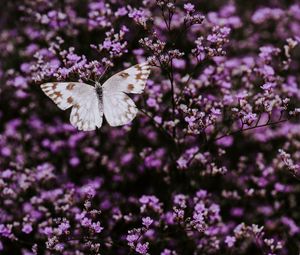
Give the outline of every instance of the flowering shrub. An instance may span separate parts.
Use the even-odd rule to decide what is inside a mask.
[[[201,1],[151,0],[138,1],[74,0],[26,0],[22,1],[3,1],[0,18],[0,48],[1,52],[0,73],[0,171],[0,254],[159,254],[163,255],[192,254],[299,254],[300,215],[299,211],[300,149],[300,47],[300,4],[297,0],[285,1],[272,0],[260,1]],[[100,77],[102,83],[114,73],[147,59],[153,67],[144,95],[133,97],[141,112],[130,125],[114,128],[106,124],[95,132],[79,132],[69,124],[68,113],[60,111],[42,92],[38,85],[48,81],[82,81],[87,83]]]

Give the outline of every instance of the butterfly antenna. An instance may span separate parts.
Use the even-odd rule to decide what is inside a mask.
[[[95,83],[95,80],[91,79],[92,74],[90,73],[88,77],[87,76],[87,80],[93,83]]]
[[[99,76],[98,75],[96,81],[97,79],[97,83],[99,83],[102,77],[102,75]]]
[[[97,82],[99,82],[105,74],[108,68],[108,65],[106,65],[103,71],[100,76],[98,76]]]
[[[95,81],[89,78],[86,78],[86,80],[91,82],[92,83],[96,82]]]

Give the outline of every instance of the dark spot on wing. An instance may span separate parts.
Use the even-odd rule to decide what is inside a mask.
[[[74,83],[69,83],[66,88],[68,89],[66,90],[73,90],[73,89],[75,85]]]
[[[132,84],[128,84],[127,88],[130,92],[131,91],[134,89],[134,85]]]

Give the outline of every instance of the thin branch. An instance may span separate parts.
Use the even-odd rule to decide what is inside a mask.
[[[205,67],[207,66],[207,62],[201,61],[199,60],[197,56],[196,55],[197,60],[197,64],[194,66],[192,71],[188,74],[189,76],[186,82],[184,82],[184,83],[181,87],[179,95],[177,96],[176,105],[178,105],[179,101],[183,98],[184,90],[189,83],[193,78],[193,76],[194,76],[196,72],[199,67]]]
[[[216,141],[221,139],[227,136],[233,135],[238,133],[246,131],[251,130],[258,128],[264,127],[272,125],[275,125],[286,121],[289,119],[285,119],[277,121],[273,122],[270,122],[268,119],[268,122],[264,124],[252,126],[247,128],[242,129],[234,131],[228,133],[218,137],[210,141]]]
[[[267,127],[265,126],[275,125],[284,122],[288,121],[288,119],[285,119],[276,121],[272,122],[271,123],[269,119],[265,124],[257,125],[250,127],[234,131],[230,132],[215,138],[207,141],[207,144],[213,142],[214,142],[228,136],[234,135],[245,131],[252,130],[258,128]],[[200,151],[200,148],[198,148],[198,149],[192,156],[189,160],[187,164],[188,166],[191,162],[196,156]]]
[[[257,126],[261,118],[262,114],[259,114],[259,115],[255,124],[255,126]],[[281,119],[282,118],[278,119],[281,120]]]
[[[172,116],[174,124],[173,131],[173,138],[176,139],[176,124],[175,126],[176,114],[175,115],[176,108],[175,95],[174,84],[173,69],[173,65],[171,60],[170,67],[171,69],[169,73],[168,71],[168,75],[171,85],[172,101]]]
[[[160,7],[160,11],[161,9],[163,19],[168,30],[169,32],[170,30],[170,24],[168,24],[168,22],[165,16],[165,14],[164,7]]]
[[[163,125],[155,121],[153,117],[145,111],[143,109],[139,109],[140,113],[141,112],[146,116],[153,122],[155,127],[164,134],[173,142],[177,149],[177,144],[173,137],[163,126]]]
[[[172,102],[172,117],[174,124],[173,130],[172,134],[174,139],[176,140],[176,135],[175,116],[175,109],[176,105],[175,98],[174,84],[173,69],[172,59],[170,58],[171,59],[169,65],[170,63],[170,70],[166,69],[167,73],[169,79],[171,84]],[[165,16],[165,10],[163,6],[161,7],[160,7],[162,15],[164,21],[166,26],[169,33],[171,32],[171,25],[173,14],[174,13],[169,10],[171,9],[168,9],[168,20]],[[159,57],[158,59],[159,61],[161,66],[162,66]]]

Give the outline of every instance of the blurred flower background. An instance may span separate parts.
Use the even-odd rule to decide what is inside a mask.
[[[221,0],[204,1],[146,0],[127,1],[123,0],[18,0],[0,2],[0,24],[0,254],[36,254],[154,254],[169,255],[192,254],[299,254],[300,235],[300,118],[300,3],[296,0],[267,0],[263,1]],[[102,83],[114,73],[147,59],[153,67],[144,94],[133,97],[141,112],[130,125],[114,128],[105,123],[101,129],[94,132],[79,132],[69,124],[69,111],[63,112],[41,91],[39,84],[50,81],[82,81],[87,83],[101,76]]]

